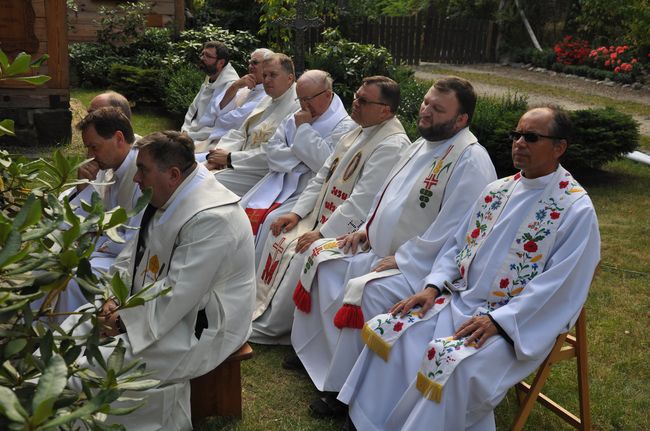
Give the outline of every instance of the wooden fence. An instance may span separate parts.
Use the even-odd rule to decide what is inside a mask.
[[[322,27],[308,30],[306,46],[311,47],[322,40],[322,32],[324,28],[338,26],[345,38],[359,43],[381,45],[389,50],[396,62],[403,62],[409,64],[417,64],[421,61],[449,63],[473,63],[495,61],[496,25],[493,21],[463,18],[447,19],[428,10],[409,16],[391,17],[383,16],[376,20],[364,18],[351,22],[342,23],[327,19]]]

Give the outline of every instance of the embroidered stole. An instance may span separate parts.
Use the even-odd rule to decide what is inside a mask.
[[[404,242],[412,237],[421,233],[437,216],[440,210],[446,186],[460,157],[469,146],[477,142],[475,137],[468,129],[464,129],[447,142],[448,148],[444,153],[434,158],[417,176],[422,179],[416,181],[409,193],[402,218],[407,221],[394,228],[399,232],[393,233],[395,239],[392,244],[393,252]],[[361,329],[365,320],[361,307],[363,291],[367,282],[401,273],[397,268],[380,272],[372,271],[362,276],[349,280],[345,287],[345,294],[343,304],[334,317],[334,325],[341,329],[345,327]],[[319,264],[326,261],[345,257],[341,249],[334,249],[333,243],[323,239],[313,244],[302,272],[300,282],[294,292],[294,301],[299,310],[310,313],[310,300],[306,298],[309,294]],[[419,143],[408,153],[392,171],[384,185],[382,193],[366,225],[370,242],[370,227],[381,204],[385,192],[393,180],[408,164],[427,142],[421,138]],[[328,252],[322,254],[323,249]]]
[[[330,158],[332,162],[326,178],[322,186],[313,211],[289,232],[283,233],[276,237],[271,234],[267,239],[257,273],[257,290],[256,304],[253,316],[253,320],[260,316],[266,309],[282,280],[295,254],[295,246],[299,236],[324,224],[335,211],[337,207],[349,197],[363,168],[366,160],[380,142],[395,134],[403,133],[403,128],[397,119],[393,118],[378,126],[361,142],[356,142],[362,132],[362,128],[358,127],[342,137],[333,154]]]
[[[512,243],[507,256],[492,283],[492,289],[483,305],[473,315],[486,314],[506,304],[514,297],[520,294],[528,283],[542,271],[556,238],[557,230],[566,210],[587,193],[563,167],[559,166],[540,199],[523,220]],[[466,244],[455,258],[462,278],[455,282],[461,289],[468,284],[469,268],[474,257],[498,220],[521,175],[519,174],[493,182],[477,203],[472,214],[476,214],[469,226],[466,237]],[[455,340],[451,337],[434,339],[430,344],[417,377],[416,386],[426,398],[439,402],[444,384],[460,361],[478,351],[473,345],[464,346],[464,338]],[[411,322],[407,316],[396,323],[402,322],[399,333],[384,337],[385,330],[380,330],[376,320],[386,319],[386,315],[380,315],[365,324],[363,331],[364,340],[369,347],[384,359],[388,357],[391,347],[405,329],[415,323],[435,316],[450,301],[444,300],[439,309]],[[489,339],[486,345],[493,341]]]
[[[159,220],[153,221],[146,239],[146,247],[138,267],[134,268],[135,260],[131,262],[130,273],[133,279],[132,292],[136,293],[146,286],[166,276],[174,253],[176,239],[179,232],[189,219],[199,212],[207,209],[237,202],[239,198],[216,181],[213,175],[204,167],[199,165],[197,172],[174,198]],[[138,240],[142,232],[138,232]]]

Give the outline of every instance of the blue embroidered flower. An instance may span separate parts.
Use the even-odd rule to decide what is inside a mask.
[[[538,268],[538,264],[537,263],[533,263],[532,265],[532,269],[535,270]]]
[[[514,270],[516,269],[516,265],[514,264],[510,264],[510,270]]]
[[[543,209],[539,209],[541,210],[537,211],[535,216],[537,220],[542,221],[546,216],[546,210]]]

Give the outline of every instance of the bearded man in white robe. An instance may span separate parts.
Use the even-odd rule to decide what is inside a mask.
[[[270,223],[278,217],[290,211],[309,181],[322,167],[342,136],[357,126],[347,113],[341,100],[333,91],[331,78],[325,71],[311,70],[306,72],[297,80],[296,89],[301,108],[284,119],[267,145],[266,151],[270,172],[245,195],[240,203],[249,217],[257,242],[264,243],[268,235]],[[259,246],[256,250],[256,264],[260,261],[257,251],[263,249]]]
[[[342,388],[339,399],[350,405],[350,416],[357,428],[365,430],[432,430],[495,429],[493,410],[512,386],[532,373],[550,352],[557,336],[573,326],[585,302],[592,277],[600,256],[600,240],[595,210],[586,192],[558,162],[567,149],[571,126],[567,114],[555,107],[535,108],[524,114],[511,134],[513,162],[519,173],[488,185],[434,263],[430,274],[422,281],[422,291],[395,304],[388,314],[376,316],[365,324],[362,335],[367,345]]]
[[[265,48],[260,48],[253,51],[248,62],[248,73],[231,84],[223,94],[218,103],[211,103],[206,118],[210,117],[215,119],[212,126],[212,130],[208,138],[202,141],[195,141],[195,151],[197,155],[197,161],[204,162],[210,150],[216,147],[221,137],[231,130],[239,129],[250,114],[266,95],[262,84],[263,80],[263,60],[271,56],[274,52]]]
[[[254,290],[253,242],[248,221],[238,202],[239,198],[216,181],[209,171],[195,162],[193,142],[185,134],[170,131],[154,133],[138,141],[139,150],[135,180],[142,189],[152,188],[151,201],[144,213],[140,231],[118,258],[111,272],[118,272],[133,294],[152,284],[150,293],[170,292],[134,308],[121,309],[114,298],[103,304],[99,320],[104,328],[104,335],[116,338],[100,351],[107,357],[119,339],[126,346],[125,361],[141,358],[154,378],[161,381],[156,388],[144,391],[146,405],[125,417],[110,417],[110,421],[122,423],[129,429],[191,430],[189,380],[211,371],[245,342],[249,334]],[[64,322],[64,328],[70,329],[78,319],[74,316]],[[97,372],[101,370],[81,359],[79,365],[92,368]],[[85,331],[89,322],[80,325],[75,331]]]
[[[185,116],[181,131],[186,132],[193,140],[204,140],[208,138],[216,122],[216,116],[222,112],[210,111],[210,106],[219,105],[226,91],[239,77],[233,66],[229,62],[229,51],[225,44],[215,41],[209,41],[204,44],[200,58],[199,66],[207,75],[197,94],[188,109]]]
[[[271,233],[264,244],[258,242],[257,247],[263,247],[257,271],[257,295],[251,341],[269,344],[288,344],[294,309],[291,297],[303,267],[304,253],[314,241],[324,237],[334,237],[354,232],[362,225],[374,198],[390,170],[410,143],[399,121],[395,116],[399,103],[399,86],[391,79],[381,76],[364,78],[363,83],[356,93],[352,108],[351,117],[359,126],[341,138],[332,154],[318,173],[309,183],[289,213],[276,218],[270,226]]]
[[[220,170],[215,173],[216,179],[239,196],[243,196],[259,181],[268,173],[269,169],[266,153],[266,144],[273,135],[282,120],[288,115],[296,111],[300,105],[296,99],[295,81],[295,74],[293,62],[287,55],[275,53],[263,61],[263,85],[267,96],[255,108],[239,129],[228,132],[220,139],[216,148],[208,152],[206,167],[211,170],[215,169]]]
[[[113,107],[97,108],[99,102],[92,100],[96,103],[91,103],[92,110],[76,127],[81,131],[83,143],[87,150],[87,157],[94,159],[80,168],[78,174],[79,179],[85,179],[90,182],[77,185],[75,189],[65,193],[73,206],[77,206],[76,213],[85,214],[81,206],[82,200],[90,204],[93,193],[98,193],[107,211],[119,206],[130,212],[134,208],[141,193],[133,180],[136,170],[137,149],[132,148],[135,137],[131,124],[121,108]],[[98,240],[96,250],[91,256],[90,263],[94,270],[106,271],[113,263],[116,257],[124,247],[124,243],[115,242],[106,235]],[[88,301],[76,281],[72,280],[64,292],[60,294],[54,310],[58,313],[71,312]],[[118,230],[121,237],[127,241],[136,234],[134,230],[122,228]],[[136,226],[140,223],[141,213],[124,222],[129,226]]]
[[[319,416],[332,415],[346,410],[336,408],[337,401],[331,392],[338,393],[363,347],[359,332],[364,321],[363,316],[371,317],[386,310],[386,305],[376,307],[378,301],[372,299],[373,288],[363,286],[374,278],[380,279],[400,272],[396,257],[402,245],[427,231],[430,252],[438,251],[474,202],[476,197],[486,185],[496,179],[496,173],[488,154],[468,128],[476,103],[476,95],[470,82],[459,78],[449,77],[437,81],[426,94],[421,105],[418,126],[422,138],[416,141],[388,176],[367,217],[368,222],[356,232],[340,239],[338,247],[329,250],[343,251],[318,264],[313,264],[309,271],[317,272],[310,289],[311,309],[308,313],[296,308],[292,330],[292,344],[318,390],[326,391],[327,395],[314,401],[310,407],[312,413]],[[394,297],[390,304],[406,296],[403,289],[384,293]],[[365,299],[356,303],[344,302],[345,295]],[[366,291],[372,297],[366,300]],[[324,239],[313,245],[329,241]]]

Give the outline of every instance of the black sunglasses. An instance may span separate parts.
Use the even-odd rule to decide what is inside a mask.
[[[533,132],[523,132],[525,133],[514,131],[509,132],[509,138],[514,141],[518,141],[522,136],[526,142],[533,143],[537,142],[540,138],[559,139],[565,139],[562,137],[544,135]]]

